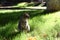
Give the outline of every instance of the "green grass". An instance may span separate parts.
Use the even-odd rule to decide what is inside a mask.
[[[40,11],[37,10],[35,11],[15,11],[9,12],[11,11],[6,12],[2,13],[4,12],[0,12],[0,40],[26,40],[30,37],[36,37],[37,40],[55,40],[57,32],[59,32],[60,30],[60,11],[49,13],[42,11],[44,10],[38,10]],[[20,15],[24,13],[24,12],[28,12],[30,15],[29,23],[31,28],[31,31],[28,33],[24,32],[20,32],[22,33],[16,31],[17,29],[18,24]]]
[[[16,6],[24,8],[22,7],[34,7],[35,5],[39,6],[41,6],[41,2],[40,4],[37,2],[29,2],[31,3],[24,2],[20,2],[22,3],[18,3]],[[38,5],[38,4],[39,4],[40,5]]]

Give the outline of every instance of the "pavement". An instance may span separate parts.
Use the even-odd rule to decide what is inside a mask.
[[[8,6],[4,7],[0,7],[0,9],[47,9],[47,7],[36,6],[32,7],[28,7],[20,8],[16,6]]]
[[[35,7],[27,7],[25,8],[34,9],[47,9],[47,7],[43,7],[37,6]]]

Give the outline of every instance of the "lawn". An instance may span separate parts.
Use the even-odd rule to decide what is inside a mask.
[[[8,10],[8,13],[6,9],[4,13],[3,11],[5,10],[0,10],[0,40],[55,40],[57,37],[57,33],[60,32],[60,11],[54,12],[46,12],[43,10],[27,11],[18,11]],[[30,14],[29,25],[30,23],[31,31],[29,33],[23,32],[18,32],[17,29],[20,15],[24,13],[25,12],[26,12]],[[59,39],[59,38],[58,37],[58,39]]]

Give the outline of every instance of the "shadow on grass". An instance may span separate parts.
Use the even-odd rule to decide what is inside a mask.
[[[0,13],[0,27],[6,25],[4,24],[8,24],[10,22],[17,22],[15,21],[19,20],[20,16],[24,13],[27,12],[25,13],[29,13],[31,19],[32,18],[36,16],[39,16],[47,14],[51,13],[49,12],[51,11],[43,10],[37,10],[35,11],[26,11],[18,12],[6,13]]]
[[[42,11],[25,11],[21,12],[17,12],[7,13],[0,13],[0,27],[2,25],[3,27],[6,23],[7,24],[10,22],[17,22],[15,21],[19,20],[20,16],[24,13],[25,13],[25,12],[30,14],[30,18],[34,18],[33,17],[41,14],[39,13]]]
[[[57,11],[53,11],[45,10],[37,10],[37,11],[30,13],[31,17],[32,18],[36,16],[39,16],[48,14],[56,12]]]
[[[3,39],[4,40],[9,40],[13,38],[18,34],[21,34],[21,32],[18,32],[18,31],[15,27],[15,24],[11,23],[4,28],[2,27],[0,30],[0,35]],[[17,31],[14,30],[16,29]],[[13,28],[13,26],[14,26],[14,27]]]
[[[0,25],[4,25],[7,24],[12,21],[13,22],[17,21],[22,13],[23,12],[17,12],[19,13],[15,12],[11,12],[13,13],[0,13]]]

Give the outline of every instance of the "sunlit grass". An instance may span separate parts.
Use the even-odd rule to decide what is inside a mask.
[[[25,7],[29,4],[26,2],[22,2],[24,3],[20,3],[16,6],[21,7]]]
[[[22,11],[20,12],[27,11],[37,11],[35,10],[25,9],[13,10],[8,10],[10,9],[6,10],[2,9],[1,11],[0,9],[0,13],[10,13],[15,12],[19,12]]]
[[[31,27],[31,31],[29,33],[26,33],[26,32],[21,32],[21,33],[16,32],[15,30],[17,30],[17,26],[18,26],[18,20],[14,21],[11,20],[12,21],[7,23],[7,24],[5,24],[5,25],[0,27],[0,35],[1,37],[0,38],[1,40],[7,39],[7,40],[55,40],[56,34],[57,34],[57,32],[60,32],[60,11],[57,12],[53,12],[53,13],[41,14],[42,12],[37,11],[36,13],[35,12],[31,12],[31,14],[30,14],[33,17],[29,19],[29,23]],[[38,14],[37,16],[36,14]],[[18,13],[18,12],[17,13]],[[40,14],[41,14],[41,15]],[[3,30],[2,29],[3,29]],[[5,37],[5,38],[4,38]],[[3,38],[3,39],[2,39]]]

